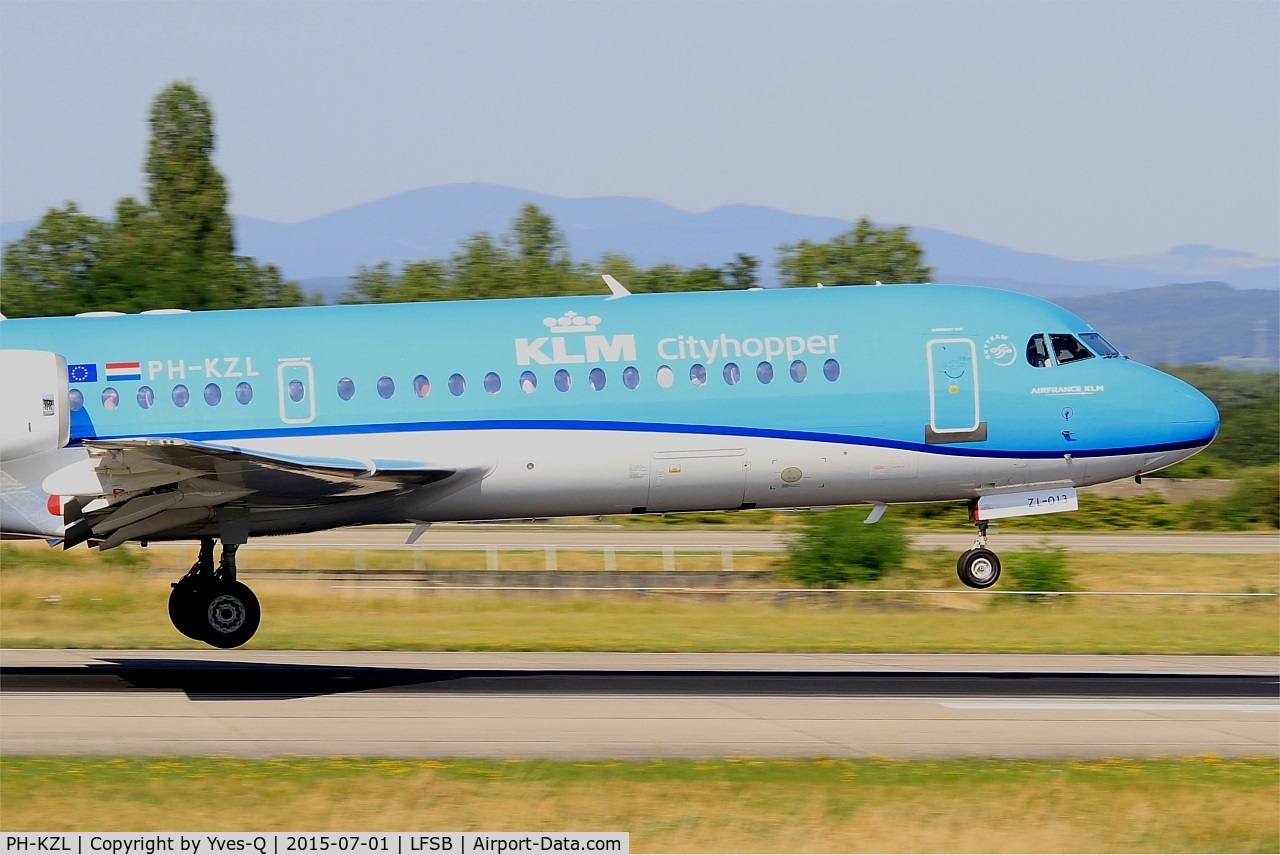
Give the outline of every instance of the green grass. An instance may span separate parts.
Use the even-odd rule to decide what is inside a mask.
[[[1280,602],[1275,598],[1070,597],[1051,602],[1021,603],[965,590],[955,577],[953,555],[914,552],[906,569],[877,583],[882,588],[947,589],[948,594],[821,594],[728,596],[717,592],[517,595],[405,590],[342,590],[323,579],[244,576],[264,602],[264,622],[249,646],[264,649],[400,649],[411,650],[901,652],[1144,653],[1280,653]],[[135,567],[95,568],[88,564],[28,566],[20,562],[23,552],[8,551],[0,581],[0,645],[8,647],[179,648],[198,646],[171,628],[166,608],[170,576]],[[1080,590],[1275,592],[1280,585],[1273,556],[1158,556],[1103,553],[1067,556]],[[1007,554],[1011,585],[1017,581],[1018,553]]]
[[[862,852],[915,851],[1280,852],[1280,779],[1275,758],[1222,759],[1206,756],[1141,760],[1061,761],[969,760],[944,761],[723,759],[696,761],[588,762],[439,760],[164,758],[11,757],[0,760],[1,822],[5,830],[93,831],[364,831],[369,830],[530,831],[585,830],[630,832],[633,852]]]

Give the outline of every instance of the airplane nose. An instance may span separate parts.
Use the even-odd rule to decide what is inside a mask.
[[[1172,406],[1170,407],[1171,425],[1179,441],[1197,449],[1207,446],[1215,437],[1220,425],[1220,416],[1216,407],[1210,399],[1193,386],[1175,378],[1170,378],[1175,385],[1170,396]]]

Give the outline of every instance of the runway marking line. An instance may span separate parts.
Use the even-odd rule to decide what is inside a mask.
[[[1209,711],[1232,712],[1267,712],[1280,713],[1280,704],[1230,703],[1162,703],[1139,702],[1131,703],[1108,702],[941,702],[941,706],[956,709],[1011,710],[1051,710],[1074,711],[1104,710],[1147,711]]]

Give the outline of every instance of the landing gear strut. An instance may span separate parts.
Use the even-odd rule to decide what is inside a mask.
[[[973,547],[960,555],[957,562],[957,575],[964,584],[972,588],[983,589],[991,587],[999,578],[1001,570],[1000,562],[996,554],[985,546],[989,522],[980,520],[975,522],[979,533]]]
[[[223,543],[222,556],[216,568],[213,562],[215,542],[213,538],[202,538],[199,555],[195,563],[184,577],[173,584],[168,606],[170,618],[176,628],[186,636],[222,648],[237,647],[247,642],[255,633],[260,623],[261,613],[259,602],[250,588],[236,580],[235,556],[240,544]]]

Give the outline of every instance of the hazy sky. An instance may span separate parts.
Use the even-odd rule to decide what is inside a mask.
[[[731,203],[763,204],[797,212],[941,228],[1020,249],[1083,259],[1139,255],[1194,242],[1280,257],[1280,2],[803,2],[605,2],[381,2],[377,0],[232,0],[173,2],[0,0],[0,221],[31,219],[68,200],[101,217],[124,195],[142,195],[149,103],[168,82],[189,79],[211,102],[233,212],[287,223],[410,189],[451,182],[495,182],[562,196],[644,195],[693,211]]]

